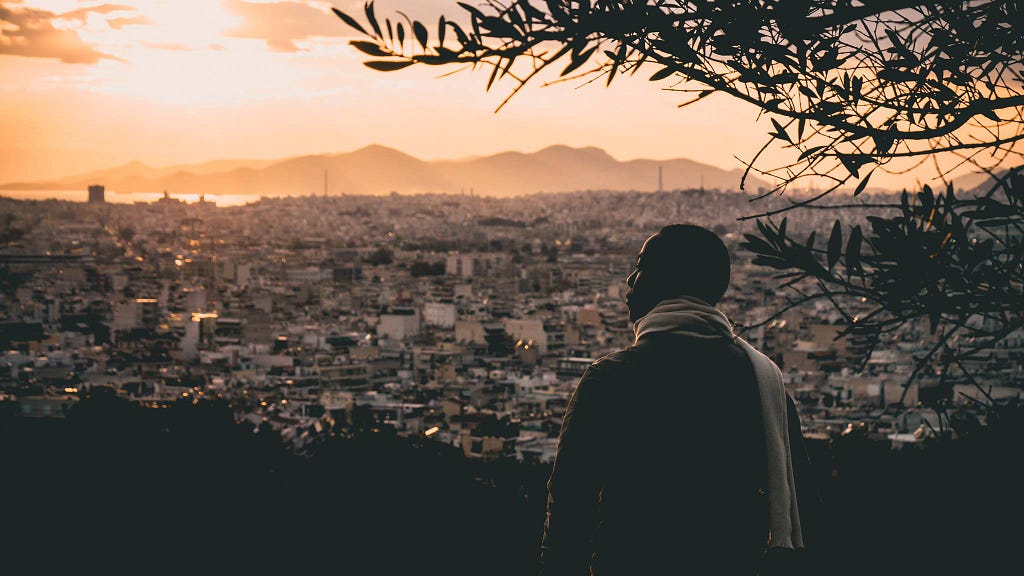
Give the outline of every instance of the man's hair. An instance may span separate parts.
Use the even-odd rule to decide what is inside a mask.
[[[700,226],[685,224],[664,226],[645,246],[642,265],[643,273],[655,276],[665,292],[671,295],[686,295],[696,297],[715,305],[727,290],[730,280],[730,258],[728,250],[722,241],[714,232]]]

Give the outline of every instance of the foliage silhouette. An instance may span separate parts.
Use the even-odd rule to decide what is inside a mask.
[[[747,234],[743,246],[757,255],[753,262],[781,270],[779,277],[797,294],[783,310],[814,300],[826,300],[847,322],[840,336],[855,335],[867,341],[870,349],[911,322],[926,319],[934,340],[927,353],[918,358],[907,384],[923,373],[938,374],[943,383],[955,374],[975,386],[993,409],[993,399],[965,365],[1024,329],[1024,171],[1009,170],[986,194],[958,198],[951,185],[940,195],[927,186],[914,196],[904,192],[899,203],[888,207],[893,216],[868,216],[869,230],[865,232],[860,225],[850,227],[844,241],[844,225],[837,219],[824,249],[816,245],[815,233],[800,241],[787,234],[786,222],[758,221],[759,234]]]
[[[351,41],[353,46],[374,59],[366,64],[381,71],[412,65],[482,67],[490,72],[487,87],[508,76],[516,85],[504,102],[551,67],[559,80],[612,81],[620,75],[650,70],[650,81],[670,83],[667,89],[693,95],[681,107],[720,92],[749,103],[768,115],[772,128],[767,141],[747,164],[748,170],[777,179],[776,193],[805,178],[824,179],[830,183],[822,192],[741,218],[758,220],[758,234],[748,236],[745,246],[757,255],[755,262],[778,269],[795,296],[789,307],[827,298],[848,320],[844,335],[864,336],[872,343],[917,319],[926,319],[940,336],[931,351],[918,360],[908,384],[936,361],[943,381],[952,369],[976,384],[964,361],[996,345],[1022,327],[1021,227],[1024,223],[1020,170],[994,171],[1023,156],[1016,146],[1024,137],[1024,37],[1019,33],[1024,7],[1020,2],[998,1],[763,0],[759,2],[578,0],[508,1],[487,0],[478,6],[458,2],[465,25],[441,16],[433,33],[406,17],[378,20],[372,0],[363,7],[367,26],[336,8],[335,14],[367,39]],[[836,221],[824,250],[815,246],[814,234],[798,240],[787,235],[785,219],[776,225],[769,218],[795,208],[832,209],[814,203],[844,186],[852,186],[855,198],[865,191],[875,170],[887,170],[894,159],[934,160],[942,152],[960,159],[940,177],[966,163],[989,173],[996,183],[981,197],[955,198],[951,185],[943,195],[926,188],[895,206],[858,201],[852,205],[875,210],[869,231]],[[790,151],[794,159],[784,166],[763,168],[758,160],[772,146]],[[863,298],[870,306],[864,315],[853,314],[844,301]],[[406,26],[415,30],[416,41],[405,37]]]
[[[825,193],[857,181],[856,194],[864,190],[874,170],[899,157],[926,158],[949,151],[969,162],[995,167],[1010,157],[1021,157],[1013,145],[1024,138],[1024,40],[1019,32],[1024,6],[1012,1],[938,1],[763,0],[758,2],[581,0],[509,1],[488,0],[477,6],[460,2],[461,19],[439,18],[432,35],[424,24],[399,13],[393,18],[378,19],[372,0],[364,5],[365,25],[335,7],[334,13],[365,38],[350,43],[371,58],[365,65],[380,71],[398,70],[414,64],[434,66],[459,65],[490,70],[487,88],[507,76],[517,84],[505,102],[544,71],[565,64],[557,73],[559,80],[612,81],[620,75],[648,70],[651,81],[668,83],[668,89],[689,95],[682,107],[720,92],[749,103],[768,114],[774,130],[748,166],[778,180],[780,189],[805,177],[825,178],[833,184]],[[796,159],[784,166],[765,169],[754,167],[770,145],[788,149]],[[415,40],[404,32],[412,28]]]

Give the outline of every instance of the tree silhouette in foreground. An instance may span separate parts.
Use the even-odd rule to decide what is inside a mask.
[[[527,84],[545,75],[585,83],[644,72],[662,88],[679,91],[685,107],[718,91],[758,107],[773,123],[765,143],[746,164],[750,170],[775,179],[778,185],[759,199],[807,178],[824,178],[831,184],[815,196],[790,200],[742,218],[758,220],[758,233],[747,236],[745,247],[757,254],[755,262],[778,269],[792,295],[789,307],[827,299],[848,322],[844,333],[864,336],[873,343],[911,322],[926,319],[937,338],[930,351],[918,360],[908,385],[923,372],[937,373],[944,382],[952,372],[977,384],[964,363],[1024,328],[1024,243],[1024,182],[1019,171],[1002,168],[1020,160],[1024,126],[1024,3],[993,1],[763,0],[759,2],[663,1],[488,0],[479,6],[458,2],[461,24],[443,17],[429,27],[400,13],[393,18],[377,18],[372,1],[365,4],[361,20],[335,8],[336,15],[365,37],[350,44],[372,58],[365,65],[383,72],[418,65],[481,68],[489,73],[487,87],[508,76],[516,85],[503,104]],[[850,206],[870,211],[870,230],[837,220],[824,248],[815,246],[815,233],[796,239],[773,217],[793,209],[834,209],[816,202],[846,186],[856,198],[866,189],[875,170],[897,172],[896,159],[912,159],[917,166],[932,160],[940,178],[966,164],[992,176],[986,190],[956,197],[951,185],[941,194],[927,187],[892,204],[854,199]],[[762,167],[762,154],[774,146],[790,153],[792,161],[784,166]],[[941,170],[938,156],[957,158],[955,165]],[[859,300],[864,314],[850,311]]]
[[[393,71],[415,64],[436,66],[465,65],[489,70],[488,90],[496,80],[509,76],[517,84],[510,96],[553,66],[560,80],[605,81],[646,69],[660,86],[686,94],[684,106],[720,92],[749,103],[769,114],[775,131],[749,164],[755,167],[761,152],[773,145],[789,148],[796,159],[787,166],[757,170],[778,180],[780,188],[810,175],[830,180],[836,188],[859,181],[858,190],[865,188],[873,169],[903,157],[932,158],[938,152],[954,152],[966,162],[985,162],[990,168],[1021,154],[1013,145],[1024,138],[1024,61],[1024,37],[1018,32],[1024,9],[1019,2],[832,0],[764,0],[757,2],[688,1],[518,0],[507,2],[488,0],[477,7],[459,1],[461,24],[441,16],[432,34],[426,25],[400,14],[379,20],[370,1],[364,7],[366,26],[337,8],[335,14],[366,37],[350,44],[375,59],[365,63],[374,70]]]
[[[860,225],[851,226],[845,235],[843,223],[837,219],[823,248],[817,245],[814,231],[802,242],[787,235],[785,218],[779,223],[758,221],[759,234],[747,234],[743,246],[757,254],[753,262],[781,270],[778,278],[797,295],[776,316],[791,308],[815,300],[825,300],[843,317],[846,326],[839,336],[858,336],[868,343],[869,351],[908,324],[926,318],[932,337],[927,352],[916,358],[914,368],[905,382],[904,392],[920,375],[938,375],[941,393],[931,407],[944,414],[956,379],[974,386],[980,395],[972,400],[985,408],[991,421],[1007,410],[1020,411],[1021,401],[999,404],[966,365],[1024,330],[1024,172],[1018,169],[1007,172],[986,194],[958,198],[950,184],[944,193],[936,193],[928,186],[914,196],[904,192],[899,203],[889,207],[892,216],[867,216],[870,227],[866,233]]]

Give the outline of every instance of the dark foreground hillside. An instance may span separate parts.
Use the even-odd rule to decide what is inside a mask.
[[[17,419],[9,409],[0,416],[0,551],[5,573],[50,573],[67,570],[148,573],[152,571],[187,570],[197,573],[368,574],[533,574],[542,521],[546,467],[503,462],[483,464],[466,461],[453,449],[433,443],[420,444],[379,433],[326,441],[308,459],[289,454],[271,432],[254,433],[250,426],[236,424],[228,407],[209,402],[184,403],[167,410],[145,410],[113,397],[93,397],[78,404],[66,421]],[[1006,421],[992,433],[978,432],[957,443],[893,452],[886,446],[852,438],[810,447],[824,503],[812,530],[819,574],[996,574],[1017,571],[1024,505],[1020,420]]]

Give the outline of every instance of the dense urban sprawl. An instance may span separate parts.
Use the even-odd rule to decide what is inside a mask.
[[[598,192],[486,198],[469,195],[415,195],[264,198],[243,206],[219,207],[209,201],[187,204],[167,195],[156,203],[108,204],[99,189],[89,203],[0,200],[0,399],[22,417],[63,417],[88,392],[101,386],[154,411],[184,401],[223,400],[232,406],[239,424],[274,433],[300,453],[329,435],[348,435],[352,429],[389,431],[457,446],[467,458],[512,458],[547,463],[554,455],[562,413],[579,376],[598,357],[633,343],[633,334],[623,301],[625,283],[643,239],[668,223],[693,222],[716,230],[733,252],[733,284],[721,307],[739,326],[757,325],[787,304],[774,270],[756,266],[739,244],[754,225],[736,218],[754,211],[747,195],[722,191]],[[926,371],[906,387],[915,359],[934,342],[926,323],[910,325],[873,348],[855,338],[834,339],[844,320],[826,301],[796,308],[743,334],[777,361],[801,410],[806,436],[822,439],[855,432],[897,446],[914,445],[944,429],[928,395],[948,398],[958,410],[968,412],[979,387]],[[1017,334],[974,362],[975,377],[994,397],[1020,394],[1024,335]],[[792,211],[789,230],[827,230],[835,218],[854,219],[858,214],[838,210]],[[728,406],[721,406],[721,426],[730,426]]]

